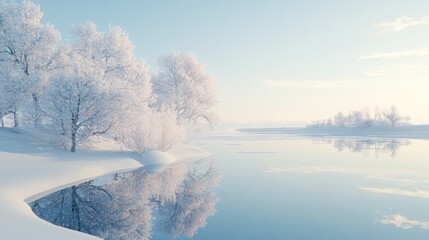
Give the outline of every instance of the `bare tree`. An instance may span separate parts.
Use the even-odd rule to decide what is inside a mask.
[[[391,128],[396,128],[401,122],[405,122],[409,120],[409,118],[404,116],[401,116],[398,111],[396,107],[397,106],[392,105],[389,110],[384,112],[383,115],[385,119],[388,123]]]

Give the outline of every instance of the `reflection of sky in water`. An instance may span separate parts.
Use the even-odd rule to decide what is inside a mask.
[[[170,173],[150,174],[142,182],[147,190],[145,201],[150,202],[149,206],[162,206],[162,202],[169,202],[171,207],[158,211],[152,211],[153,226],[151,239],[166,240],[175,236],[179,239],[185,239],[195,230],[199,230],[191,239],[232,239],[268,239],[272,240],[297,239],[429,239],[429,141],[412,140],[401,142],[392,148],[397,140],[360,139],[360,142],[348,142],[340,145],[352,146],[352,151],[339,151],[331,145],[337,146],[334,139],[329,142],[320,142],[320,139],[309,139],[289,138],[241,135],[237,137],[228,137],[202,138],[191,143],[212,153],[220,169],[222,177],[219,186],[214,189],[220,201],[216,202],[212,190],[219,173],[205,177],[191,178],[201,183],[194,185],[200,187],[177,187],[176,179],[182,179],[192,171],[179,171],[180,165]],[[196,193],[197,199],[206,193],[208,197],[203,197],[207,203],[202,200],[192,201],[191,208],[203,211],[192,225],[183,220],[178,222],[177,227],[159,227],[167,224],[178,194],[186,190],[191,197]],[[395,157],[388,151],[377,154],[357,154],[355,149],[365,149],[371,151],[375,149],[395,149]],[[182,204],[186,205],[190,199],[182,199]],[[212,214],[216,203],[216,214]],[[172,189],[181,189],[178,193]]]
[[[281,138],[252,135],[247,141],[243,136],[232,138],[201,139],[192,143],[197,146],[211,141],[209,145],[201,146],[219,160],[222,173],[222,179],[217,190],[220,201],[217,207],[217,214],[210,219],[206,228],[201,230],[195,239],[385,239],[429,239],[429,198],[429,157],[429,141],[416,140],[354,139],[331,139],[331,142],[322,142],[318,139]],[[331,146],[344,146],[342,152]]]

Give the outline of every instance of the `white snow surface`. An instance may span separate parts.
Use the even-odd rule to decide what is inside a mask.
[[[0,239],[41,239],[46,240],[53,239],[57,240],[80,239],[100,239],[93,236],[54,225],[39,218],[34,214],[27,203],[60,189],[109,173],[129,170],[147,164],[167,165],[174,161],[195,158],[206,157],[210,154],[199,149],[184,145],[177,146],[167,153],[152,151],[142,158],[137,154],[126,152],[121,152],[119,147],[111,142],[100,140],[95,147],[98,150],[85,150],[75,153],[71,153],[52,146],[49,137],[38,131],[25,129],[0,128]]]

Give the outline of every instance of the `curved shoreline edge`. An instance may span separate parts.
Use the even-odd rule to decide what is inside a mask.
[[[43,136],[39,136],[37,131],[21,129],[17,132],[12,129],[0,129],[0,239],[31,239],[52,240],[100,239],[93,236],[54,225],[39,218],[33,213],[27,202],[31,201],[68,186],[114,172],[119,172],[141,167],[143,163],[137,162],[138,154],[109,149],[93,151],[83,151],[76,153],[70,153],[53,147],[47,143]],[[208,153],[200,149],[186,145],[181,145],[171,150],[171,154],[175,156],[176,161],[186,159],[208,156]]]

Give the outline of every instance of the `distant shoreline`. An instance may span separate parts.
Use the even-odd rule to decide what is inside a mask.
[[[398,138],[421,139],[429,140],[429,125],[408,125],[404,126],[399,126],[395,128],[381,127],[359,128],[335,127],[325,127],[291,128],[280,127],[278,128],[239,128],[235,130],[243,133],[266,134],[274,134],[295,135],[302,136],[325,137],[369,137],[392,138]]]

